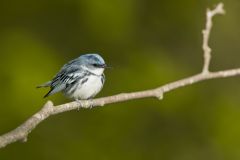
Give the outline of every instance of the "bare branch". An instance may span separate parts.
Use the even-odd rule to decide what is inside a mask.
[[[206,17],[206,25],[204,30],[202,31],[203,35],[203,46],[202,46],[204,53],[204,63],[202,73],[204,73],[204,74],[209,72],[209,68],[211,57],[211,47],[210,49],[208,42],[209,44],[209,38],[213,23],[212,24],[212,19],[215,15],[220,14],[224,14],[225,12],[223,8],[223,3],[219,3],[216,7],[216,8],[212,10],[208,9],[207,8]]]
[[[54,106],[52,102],[48,101],[42,108],[42,109],[32,116],[17,128],[7,133],[0,136],[0,148],[2,148],[9,144],[13,143],[17,141],[23,141],[23,142],[27,141],[27,136],[37,125],[50,116],[53,115],[72,110],[82,108],[90,108],[94,107],[103,106],[107,104],[115,103],[125,101],[137,99],[151,97],[155,97],[161,100],[164,94],[175,89],[179,88],[196,83],[202,81],[210,79],[230,77],[236,76],[240,75],[240,68],[228,70],[213,72],[209,72],[209,67],[211,54],[211,50],[208,44],[210,33],[212,26],[212,19],[215,15],[224,13],[223,7],[223,3],[219,3],[215,9],[211,10],[207,10],[207,14],[206,27],[203,31],[203,42],[204,60],[203,69],[201,73],[164,85],[157,88],[143,91],[128,93],[124,93],[116,95],[100,98],[95,99],[90,101],[87,100],[81,101],[81,104],[77,102],[72,102],[56,106]]]

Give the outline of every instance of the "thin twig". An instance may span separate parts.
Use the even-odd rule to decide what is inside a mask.
[[[90,101],[84,100],[81,104],[76,102],[72,102],[56,106],[55,107],[51,101],[49,101],[43,106],[41,110],[36,113],[27,120],[17,128],[7,133],[0,136],[0,148],[2,148],[9,144],[13,143],[17,141],[21,141],[26,142],[28,134],[40,123],[44,120],[48,118],[49,116],[81,108],[89,108],[101,106],[108,104],[137,99],[151,97],[155,97],[161,100],[164,94],[175,89],[183,87],[189,85],[194,84],[198,82],[210,79],[230,77],[240,75],[240,68],[214,72],[209,72],[209,67],[211,54],[211,50],[208,44],[210,34],[212,26],[212,19],[215,15],[224,13],[223,7],[223,3],[219,3],[215,9],[211,10],[207,10],[207,14],[206,27],[203,31],[203,41],[204,61],[203,68],[202,72],[193,76],[176,81],[159,87],[154,89],[136,92],[128,93],[124,93],[107,97],[99,98]]]
[[[209,39],[211,31],[213,25],[212,20],[215,15],[220,14],[225,14],[225,12],[223,8],[223,3],[219,3],[214,10],[207,9],[206,16],[206,24],[205,28],[202,32],[203,36],[203,43],[202,47],[204,52],[203,57],[204,55],[204,61],[202,73],[204,74],[209,72],[209,68],[211,57],[211,48],[209,46]]]

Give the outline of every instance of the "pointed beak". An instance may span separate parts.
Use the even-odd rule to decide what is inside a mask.
[[[112,69],[114,67],[105,65],[105,68],[110,69]]]
[[[105,64],[104,64],[100,66],[102,67],[100,68],[113,68],[111,67],[110,67]]]
[[[100,67],[105,68],[107,68],[107,66],[108,65],[104,64]]]

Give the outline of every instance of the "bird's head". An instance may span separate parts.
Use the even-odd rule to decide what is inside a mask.
[[[91,72],[97,75],[101,75],[104,71],[104,69],[108,66],[105,63],[105,62],[102,57],[98,54],[86,54],[79,57],[79,58],[84,69],[86,69]]]

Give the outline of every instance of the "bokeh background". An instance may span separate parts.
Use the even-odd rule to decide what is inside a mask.
[[[1,87],[0,98],[0,135],[16,127],[41,108],[44,103],[49,99],[53,101],[55,105],[65,103],[70,101],[60,94],[54,95],[46,99],[42,98],[48,89],[35,89],[37,85],[50,80],[64,63],[85,53],[99,52],[113,69],[105,71],[107,79],[104,88],[98,97],[153,88],[200,72],[202,65],[202,36],[201,31],[205,24],[205,12],[207,7],[212,7],[220,1],[214,0],[92,0],[39,0],[35,1],[27,0],[0,0],[0,80]],[[234,77],[225,79],[217,79],[203,82],[166,93],[162,101],[153,98],[143,99],[109,105],[89,110],[72,111],[51,117],[39,125],[30,135],[27,143],[14,143],[0,150],[0,160],[31,159],[39,160],[52,159],[63,160],[67,159],[130,160],[136,159],[169,160],[240,160],[240,77]],[[240,67],[239,57],[240,40],[239,20],[240,0],[223,0],[227,15],[215,17],[210,43],[213,50],[213,57],[211,65],[211,71]]]

